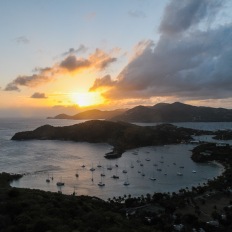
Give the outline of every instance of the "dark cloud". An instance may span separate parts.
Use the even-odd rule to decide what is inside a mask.
[[[15,39],[17,43],[22,44],[28,44],[30,42],[28,38],[25,36],[21,36],[19,37],[18,37]]]
[[[99,49],[96,49],[94,53],[89,55],[90,56],[86,59],[82,58],[78,58],[74,55],[70,55],[65,58],[60,64],[59,66],[62,68],[64,68],[69,71],[76,71],[80,69],[87,68],[94,68],[99,70],[103,70],[109,66],[109,65],[117,60],[116,58],[110,56],[110,55]]]
[[[7,85],[5,88],[5,91],[20,91],[19,86],[35,87],[45,82],[46,82],[50,81],[52,77],[48,76],[44,76],[35,74],[34,75],[28,76],[20,76],[18,77],[14,80],[8,84]]]
[[[115,85],[116,83],[116,82],[112,80],[110,75],[107,75],[101,78],[97,78],[94,83],[92,87],[88,90],[90,91],[94,91],[102,87],[110,87]]]
[[[164,13],[159,29],[162,34],[174,34],[182,32],[188,29],[197,24],[205,18],[208,17],[208,19],[211,18],[211,15],[214,15],[218,9],[222,6],[222,0],[196,0],[192,1],[186,0],[178,1],[180,0],[172,0],[167,6]]]
[[[106,68],[112,63],[116,61],[117,61],[117,58],[113,57],[112,57],[108,54],[103,51],[104,50],[96,49],[94,53],[89,56],[89,60],[95,68],[102,70]]]
[[[203,30],[201,23],[209,18],[216,8],[220,10],[218,1],[214,1],[215,4],[207,0],[182,1],[172,0],[166,9],[160,28],[161,33],[159,41],[155,44],[150,41],[139,44],[134,58],[122,71],[117,78],[112,88],[104,93],[104,96],[110,98],[147,98],[157,96],[169,96],[193,99],[226,98],[232,96],[232,67],[231,63],[232,57],[232,24],[221,25]],[[98,80],[94,84],[92,88],[100,88],[105,86],[104,78],[103,81]],[[188,13],[190,18],[187,21]],[[186,17],[187,22],[183,22]]]
[[[77,54],[81,53],[85,53],[88,49],[85,45],[81,44],[77,49],[71,48],[66,52],[65,52],[61,55],[65,56]]]
[[[46,99],[47,98],[45,94],[46,93],[42,93],[36,92],[31,96],[31,98],[40,99]]]
[[[129,16],[133,17],[134,18],[145,18],[146,16],[146,15],[143,11],[137,10],[135,11],[130,11],[128,12]]]
[[[83,68],[89,67],[91,63],[88,60],[84,59],[78,59],[75,57],[77,56],[71,55],[64,59],[60,64],[60,67],[67,69],[68,71],[72,71]]]

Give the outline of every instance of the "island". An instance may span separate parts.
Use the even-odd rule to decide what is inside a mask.
[[[154,126],[146,127],[136,125],[124,122],[117,122],[98,120],[92,120],[70,126],[58,127],[47,125],[42,126],[32,131],[18,132],[12,138],[12,140],[29,140],[33,139],[44,140],[66,140],[78,142],[103,143],[107,143],[113,146],[113,151],[105,155],[106,158],[119,158],[125,150],[139,147],[150,146],[185,143],[191,141],[193,135],[211,134],[213,132],[178,127],[171,124],[162,124]]]

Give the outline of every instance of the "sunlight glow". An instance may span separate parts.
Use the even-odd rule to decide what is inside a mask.
[[[83,93],[72,93],[70,99],[71,97],[71,101],[81,107],[85,107],[89,106],[102,104],[104,101],[100,94],[96,92],[87,92]]]

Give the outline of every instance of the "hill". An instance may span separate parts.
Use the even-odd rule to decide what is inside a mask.
[[[199,107],[176,102],[172,104],[162,103],[149,107],[145,106],[138,106],[131,109],[119,115],[113,117],[109,120],[115,121],[136,122],[148,122],[146,123],[153,122],[232,122],[232,110],[221,108],[203,107]]]
[[[94,110],[89,110],[76,114],[72,116],[65,114],[60,114],[54,117],[48,117],[48,119],[64,119],[81,120],[98,119],[106,119],[114,117],[121,114],[125,112],[127,110],[120,109],[109,111],[103,111],[96,109],[92,109]]]
[[[33,139],[48,140],[67,140],[79,142],[104,143],[108,143],[114,147],[114,154],[113,158],[120,156],[125,150],[137,147],[156,145],[172,144],[190,140],[193,134],[203,133],[202,131],[184,128],[179,128],[173,125],[169,124],[165,124],[159,125],[152,127],[144,127],[131,124],[123,122],[117,122],[97,120],[92,120],[83,123],[77,124],[71,126],[59,127],[54,127],[49,125],[45,125],[38,128],[33,131],[17,132],[12,138],[12,140],[29,140]]]

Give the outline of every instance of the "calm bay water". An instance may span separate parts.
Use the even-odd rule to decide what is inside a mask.
[[[104,158],[104,154],[110,151],[112,147],[107,144],[100,144],[80,143],[65,141],[14,141],[10,140],[14,133],[27,130],[32,130],[42,125],[48,124],[58,126],[73,125],[82,121],[64,120],[30,119],[0,119],[0,171],[15,173],[28,173],[23,178],[18,181],[13,182],[11,186],[27,188],[33,188],[56,192],[61,191],[66,194],[70,194],[74,191],[79,195],[86,195],[97,196],[103,199],[115,196],[121,196],[125,194],[130,194],[133,196],[139,196],[143,194],[157,192],[170,192],[177,191],[181,188],[195,186],[204,182],[220,174],[223,168],[215,164],[196,164],[190,158],[194,145],[171,145],[155,147],[146,147],[128,151],[124,153],[122,157],[116,160],[109,161]],[[198,129],[216,130],[217,129],[228,129],[232,128],[232,123],[175,123],[175,125],[188,127]],[[62,180],[66,184],[61,188],[56,186],[56,182]],[[104,181],[105,187],[99,187],[98,185],[99,181]],[[53,181],[47,184],[46,179],[53,177]],[[123,184],[127,180],[131,183],[127,187]],[[120,179],[113,179],[112,175],[118,175]],[[93,173],[89,170],[92,166],[96,169]],[[181,172],[184,176],[178,176],[176,172]],[[155,181],[150,180],[149,177],[156,177]],[[100,176],[104,171],[105,177]],[[208,137],[203,137],[207,140],[211,139]],[[96,167],[100,164],[103,167]],[[132,164],[135,168],[130,168]],[[107,169],[112,166],[112,170]],[[124,169],[128,173],[123,173]],[[74,176],[78,173],[79,177]],[[139,166],[142,162],[143,166]],[[84,168],[80,167],[84,164]],[[195,169],[196,173],[192,172]]]

